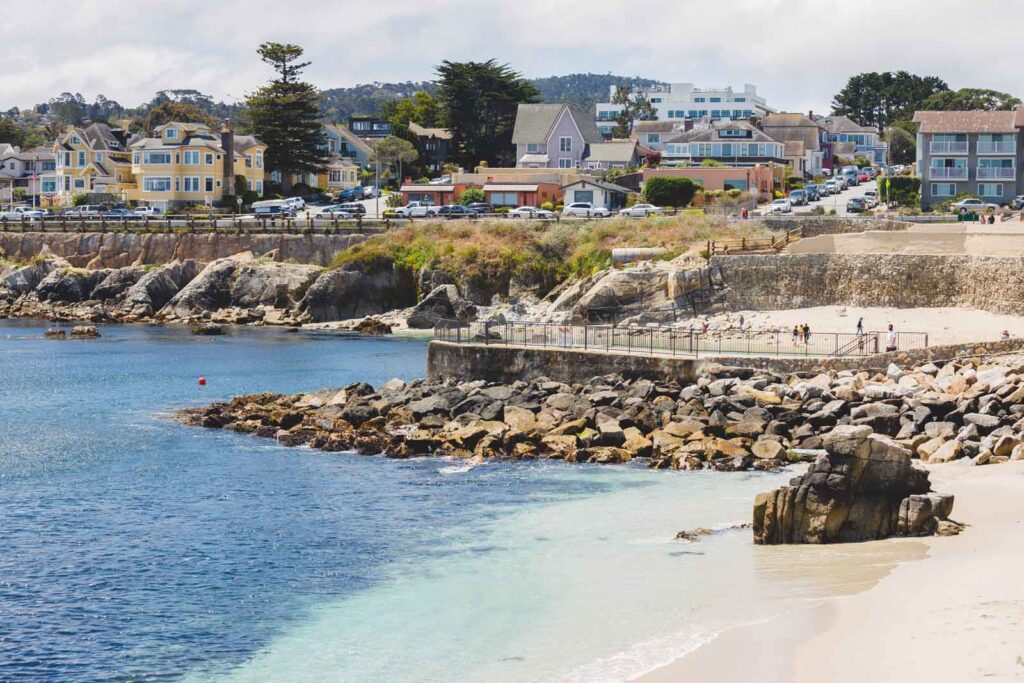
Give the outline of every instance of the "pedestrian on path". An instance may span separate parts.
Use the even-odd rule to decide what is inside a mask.
[[[805,344],[809,344],[811,331],[809,325],[805,323],[803,326],[803,339]]]
[[[893,352],[897,350],[897,333],[895,332],[893,324],[889,323],[888,328],[886,347],[886,352]]]
[[[860,317],[857,322],[856,329],[856,335],[864,335],[863,318],[864,317]]]
[[[792,343],[795,347],[799,343],[800,339],[800,332],[799,327],[795,325],[792,332]]]

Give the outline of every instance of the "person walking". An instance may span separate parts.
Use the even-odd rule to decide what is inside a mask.
[[[864,334],[863,317],[860,317],[857,322],[856,327],[856,334],[859,336]]]
[[[897,350],[897,333],[895,332],[893,324],[889,323],[888,328],[887,338],[886,345],[886,352],[893,352]]]
[[[794,346],[798,345],[800,338],[800,330],[795,324],[792,333],[792,343]]]
[[[810,333],[811,333],[809,325],[805,323],[803,326],[803,336],[805,345],[809,344],[810,338]]]

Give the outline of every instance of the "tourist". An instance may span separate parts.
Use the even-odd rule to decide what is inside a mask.
[[[1003,341],[1006,341],[1010,339],[1010,334],[1008,330],[1004,329],[1001,336]]]
[[[709,323],[706,319],[702,321],[702,333],[706,335],[708,333],[709,329]]]
[[[744,329],[745,318],[744,318],[743,314],[740,314],[739,319],[739,329],[742,330]]]
[[[994,224],[995,221],[994,214],[990,214],[988,218],[988,223],[990,224]]]
[[[863,318],[864,317],[860,317],[857,322],[856,329],[856,335],[864,335]]]
[[[802,330],[803,334],[803,340],[805,344],[809,344],[810,336],[810,329],[809,325],[805,323]]]
[[[886,349],[887,352],[893,352],[897,350],[897,333],[895,332],[893,324],[890,323],[888,326]]]
[[[800,335],[799,327],[795,325],[792,332],[792,343],[794,346],[799,343]]]

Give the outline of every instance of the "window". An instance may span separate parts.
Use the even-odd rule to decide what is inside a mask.
[[[489,198],[489,203],[493,206],[508,206],[513,207],[518,206],[518,194],[514,192],[491,192]]]
[[[732,101],[735,102],[745,102],[747,98],[743,97],[734,97]]]
[[[245,160],[245,167],[248,168],[252,168],[253,166],[253,159],[252,155],[246,155]]]
[[[205,161],[206,165],[212,165],[213,163],[213,154],[209,153],[205,154]]]
[[[41,191],[45,193],[55,193],[57,189],[57,183],[56,178],[44,178],[41,182]]]
[[[668,113],[668,118],[675,118],[675,110],[669,110]]]
[[[258,180],[260,181],[256,181],[255,188],[255,190],[257,193],[262,195],[263,191],[263,180]]]
[[[953,197],[956,193],[956,185],[951,183],[931,183],[931,195],[935,197]]]
[[[184,165],[200,165],[200,151],[196,150],[187,150],[183,153],[184,161]]]
[[[559,168],[573,168],[574,166],[573,159],[569,157],[560,157],[559,160]]]
[[[165,130],[165,139],[177,139],[177,129],[173,128],[169,128]]]
[[[563,136],[559,138],[559,150],[562,152],[572,152],[572,137]]]
[[[696,110],[688,110],[687,115],[688,118],[694,119],[698,117],[698,111]]]
[[[702,97],[695,97],[693,101],[698,103],[702,103],[706,102],[706,98]]]
[[[197,175],[192,177],[184,177],[184,192],[200,192],[200,179]]]
[[[256,168],[263,168],[263,151],[257,150],[255,154],[256,162]]]
[[[660,143],[660,133],[647,133],[647,143]]]
[[[96,158],[96,162],[101,163],[103,162],[104,158],[104,153],[102,152],[96,152],[95,154]]]
[[[84,189],[85,185],[84,179],[80,178],[76,178],[74,181],[74,185],[76,189]]]
[[[181,188],[181,178],[179,177],[175,177],[174,180],[174,186],[175,192],[180,192]]]
[[[1003,185],[999,183],[978,183],[978,194],[983,197],[990,197],[997,198],[1003,196]]]
[[[133,152],[132,163],[135,165],[139,165],[141,160],[141,156],[140,153],[136,152],[134,154]]]
[[[662,98],[658,97],[659,98],[652,98],[649,100],[653,103],[660,103],[662,102]]]
[[[736,129],[723,129],[719,131],[719,136],[723,138],[728,137],[736,137],[747,138],[751,137],[751,131],[746,129],[738,128]]]
[[[74,134],[71,138],[71,144],[76,145],[80,144],[80,140],[78,136]]]
[[[205,176],[205,186],[204,190],[207,192],[214,192],[214,177],[210,176]]]
[[[527,153],[532,154],[540,153],[539,152],[540,145],[536,143],[527,143]]]
[[[79,151],[77,157],[77,166],[82,167],[86,166],[86,153],[83,151]]]
[[[336,170],[330,170],[328,174],[328,179],[329,183],[336,183],[341,182],[341,172]]]
[[[575,202],[593,203],[593,191],[578,191],[580,190],[574,192]]]
[[[168,151],[148,151],[143,153],[143,161],[147,164],[171,164],[171,153]]]
[[[721,102],[721,97],[711,97],[710,100],[711,103],[716,103]]]

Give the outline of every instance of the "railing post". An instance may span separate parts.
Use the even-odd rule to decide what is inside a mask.
[[[484,333],[485,345],[489,345],[489,322],[485,320],[484,327]]]
[[[584,350],[587,350],[588,346],[588,339],[587,341],[588,333],[588,328],[587,323],[584,323],[583,329],[584,335]]]

